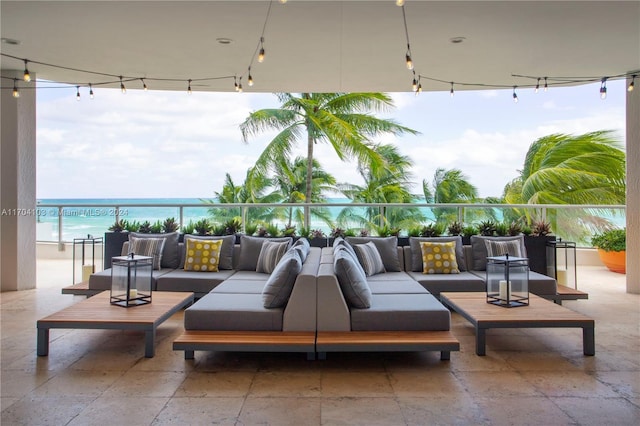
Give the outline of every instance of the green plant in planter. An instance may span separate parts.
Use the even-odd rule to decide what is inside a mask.
[[[228,235],[235,235],[242,227],[242,221],[238,218],[236,217],[231,219],[224,223],[224,228],[225,228],[223,232]]]
[[[226,234],[227,228],[225,224],[211,224],[210,229],[210,233],[215,236],[222,236]]]
[[[114,232],[122,232],[125,228],[125,221],[123,220],[118,220],[114,222],[114,224],[109,227],[108,230]]]
[[[443,228],[442,225],[436,224],[431,223],[421,228],[420,235],[422,237],[436,237],[441,236],[443,232]]]
[[[339,237],[343,238],[346,236],[346,232],[343,228],[337,227],[336,227],[332,229],[329,235],[333,238],[339,238]]]
[[[548,235],[552,233],[551,229],[551,225],[550,223],[543,220],[538,220],[540,221],[535,221],[533,224],[531,236],[544,236]]]
[[[522,225],[519,220],[514,220],[508,225],[508,229],[507,231],[508,235],[512,236],[516,236],[521,234],[523,229]]]
[[[163,229],[163,225],[162,221],[158,220],[157,221],[153,223],[150,227],[151,234],[152,233],[161,233]]]
[[[143,233],[152,233],[151,224],[148,220],[141,223],[138,229],[138,232]]]
[[[497,228],[497,224],[493,221],[489,220],[485,221],[482,221],[478,226],[478,230],[481,236],[493,236],[496,232]]]
[[[249,236],[253,236],[256,232],[258,229],[258,225],[256,224],[248,224],[246,225],[245,226],[245,235]]]
[[[303,226],[303,227],[300,228],[300,232],[299,233],[300,237],[309,238],[310,236],[310,229]]]
[[[271,223],[266,225],[266,229],[268,236],[272,237],[276,237],[280,236],[280,230],[277,224],[273,223]]]
[[[509,225],[505,223],[499,223],[497,224],[496,225],[496,232],[497,236],[504,236],[508,235],[509,229]]]
[[[169,233],[174,232],[178,230],[179,226],[175,219],[176,218],[171,217],[166,219],[165,220],[162,225],[162,231],[166,233]]]
[[[294,225],[286,225],[284,229],[282,229],[281,234],[284,236],[291,237],[295,237],[296,235],[296,226]]]
[[[309,235],[310,235],[311,238],[326,238],[326,237],[325,233],[322,230],[318,229],[314,229],[316,230],[311,230]]]
[[[130,221],[123,220],[124,225],[124,229],[129,232],[137,232],[139,229],[141,225],[140,224],[138,221],[134,221],[128,222]]]
[[[208,219],[204,218],[199,220],[194,224],[194,228],[195,232],[199,235],[207,235],[209,234],[211,229],[211,225]]]
[[[467,225],[469,226],[464,226],[462,233],[463,236],[466,237],[470,237],[478,234],[478,230],[475,226],[471,225]]]
[[[195,223],[192,221],[194,220],[190,220],[188,224],[182,227],[182,230],[185,235],[189,235],[194,234],[195,230]]]
[[[595,247],[608,252],[611,251],[626,251],[626,228],[622,229],[611,229],[594,235],[591,240],[592,245]]]
[[[355,237],[357,234],[356,230],[351,228],[348,229],[344,231],[344,237]]]
[[[458,236],[462,235],[463,231],[463,225],[457,221],[453,221],[447,228],[448,234],[451,236]]]

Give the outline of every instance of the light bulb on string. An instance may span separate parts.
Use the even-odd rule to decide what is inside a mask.
[[[607,96],[607,92],[606,83],[607,79],[606,77],[601,80],[600,96],[602,100],[605,100]]]
[[[243,92],[242,81],[242,77],[239,78],[238,89],[237,89],[239,93],[242,93]]]
[[[634,89],[635,82],[635,78],[638,76],[634,74],[633,76],[632,74],[632,80],[629,85],[627,89],[628,92],[632,92]]]
[[[411,53],[409,45],[407,45],[407,50],[405,58],[406,62],[406,65],[407,69],[412,70],[413,70],[414,67],[413,62],[411,57]]]
[[[516,93],[516,90],[517,86],[513,86],[513,95],[512,95],[514,103],[518,103],[518,97]]]
[[[25,82],[29,82],[31,81],[31,77],[27,66],[28,62],[29,61],[25,59],[24,61],[25,67],[23,75],[23,79]]]
[[[548,88],[547,77],[544,77],[544,92],[547,92],[548,90]]]
[[[234,75],[234,88],[237,93],[239,90],[237,79]]]
[[[94,99],[94,93],[92,88],[92,84],[90,82],[89,86],[89,90],[90,88],[89,93],[90,99]]]
[[[77,91],[76,96],[76,100],[79,101],[81,100],[81,98],[80,94],[79,89],[80,86],[76,86]]]
[[[263,45],[264,41],[264,37],[261,37],[260,40],[260,48],[258,56],[258,62],[261,63],[264,61],[265,55],[265,50]]]
[[[248,84],[249,86],[253,86],[254,82],[251,73],[251,67],[249,67],[248,70]]]
[[[278,1],[282,4],[284,4],[288,1],[286,0],[280,0]]]
[[[190,78],[188,81],[188,85],[187,92],[190,96],[192,94],[192,90],[191,85],[192,80]]]
[[[144,79],[142,78],[140,78],[141,81],[143,85],[143,89],[144,91],[148,91],[148,88]]]
[[[124,77],[120,76],[120,88],[122,93],[125,94],[126,94],[126,88],[123,82],[123,78]]]
[[[451,82],[450,96],[453,98],[454,96],[454,82]]]
[[[405,0],[396,0],[395,3],[398,6],[403,6],[405,4]]]
[[[415,92],[417,89],[418,83],[416,79],[416,74],[414,69],[413,73],[412,88],[412,90]]]
[[[14,79],[14,82],[12,96],[15,98],[19,98],[20,96],[20,94],[16,84],[17,79]]]
[[[540,92],[539,91],[540,82],[541,78],[537,78],[537,81],[534,92],[536,93]]]

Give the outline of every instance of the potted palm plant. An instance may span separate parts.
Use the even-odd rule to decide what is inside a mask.
[[[626,273],[626,228],[621,229],[612,229],[594,235],[591,241],[593,246],[597,248],[600,259],[611,271],[619,273]]]

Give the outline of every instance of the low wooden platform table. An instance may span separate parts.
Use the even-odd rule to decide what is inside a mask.
[[[585,355],[595,355],[595,338],[594,333],[595,321],[591,318],[534,295],[530,293],[529,306],[506,308],[486,303],[486,294],[482,292],[444,292],[440,294],[441,302],[461,315],[475,326],[476,334],[476,355],[486,355],[486,330],[493,328],[569,328],[574,327],[583,329],[583,351]]]
[[[194,297],[193,293],[188,292],[152,292],[152,303],[128,308],[110,305],[110,291],[104,291],[94,296],[81,301],[58,312],[37,321],[37,356],[47,356],[49,349],[49,329],[54,328],[79,329],[104,329],[137,330],[145,332],[145,357],[149,358],[155,355],[155,337],[157,327],[181,309],[193,303]]]

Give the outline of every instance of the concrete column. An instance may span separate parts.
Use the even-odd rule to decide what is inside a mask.
[[[626,226],[627,230],[626,237],[627,242],[626,253],[626,288],[628,293],[640,294],[640,166],[640,71],[636,72],[635,90],[627,92],[626,103],[626,162],[627,189],[626,196]],[[632,81],[628,78],[627,85]]]
[[[16,99],[12,94],[13,81],[2,79],[2,85],[0,105],[1,124],[0,167],[0,291],[9,291],[30,289],[36,287],[36,110],[36,90],[30,89],[20,90],[20,97]],[[2,76],[16,77],[18,88],[27,85],[33,86],[36,82],[26,83],[22,81],[22,71],[2,70]],[[36,79],[33,72],[32,79]]]

